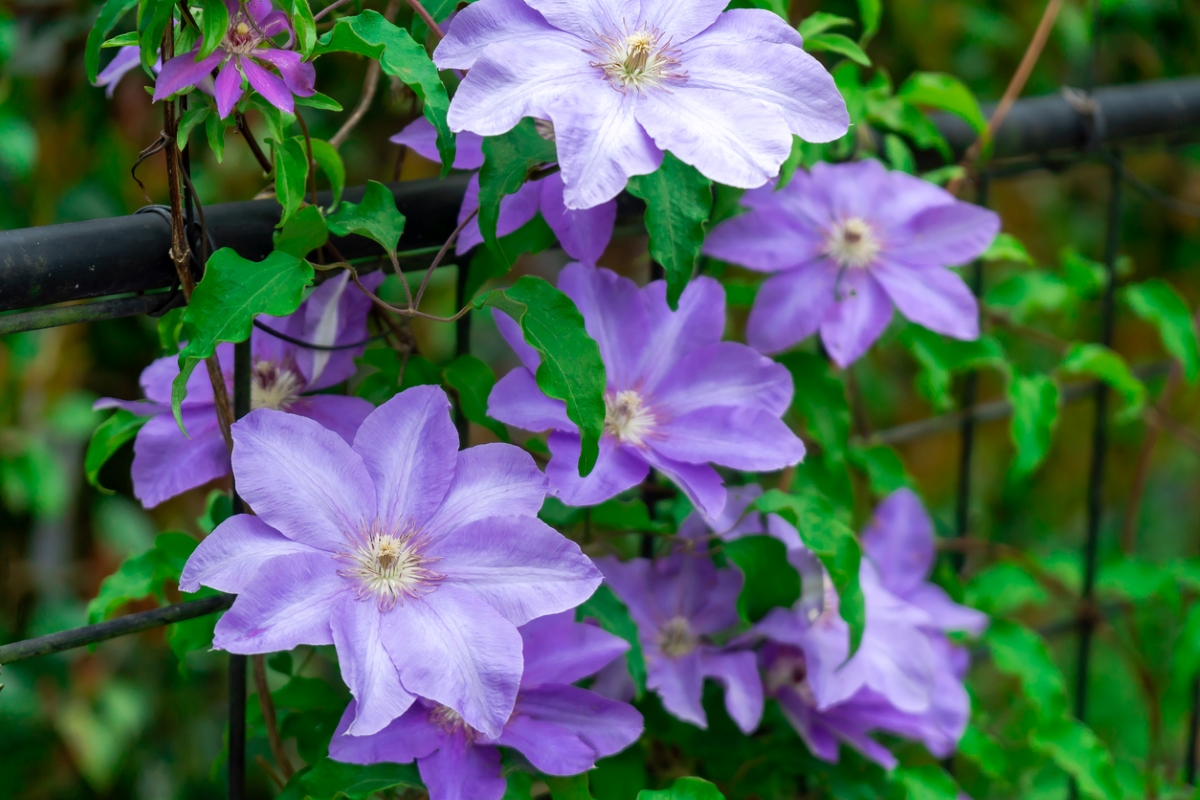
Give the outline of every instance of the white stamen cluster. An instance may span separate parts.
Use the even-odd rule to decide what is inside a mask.
[[[859,217],[851,217],[834,224],[827,237],[825,253],[843,266],[859,268],[869,266],[880,252],[881,245],[869,223]]]
[[[806,704],[812,707],[816,706],[815,696],[807,679],[807,665],[803,651],[797,648],[789,647],[782,649],[766,672],[763,685],[769,694],[776,695],[782,690],[789,689],[796,693]]]
[[[660,651],[669,658],[678,658],[689,654],[696,650],[700,643],[700,639],[692,630],[688,620],[682,617],[673,617],[660,629],[658,642]]]
[[[283,410],[298,398],[306,383],[302,376],[290,365],[259,359],[253,366],[251,374],[251,409],[267,408],[277,410]]]
[[[597,56],[597,61],[590,62],[591,66],[601,69],[614,87],[621,91],[632,89],[640,91],[650,87],[662,86],[666,81],[685,78],[685,74],[679,71],[678,50],[672,47],[669,39],[664,41],[658,32],[644,28],[635,32],[612,36],[602,35],[598,37],[601,43],[592,53]]]
[[[338,575],[356,580],[359,584],[358,599],[371,595],[377,596],[381,611],[390,609],[400,600],[422,596],[435,590],[444,576],[433,571],[430,566],[439,559],[423,555],[429,541],[411,523],[401,529],[399,525],[386,525],[376,521],[363,527],[351,541],[352,549],[337,556],[351,562],[352,566],[339,570]]]
[[[250,53],[261,43],[262,37],[251,23],[240,13],[229,27],[223,39],[221,47],[228,52],[243,55]]]
[[[616,437],[619,441],[641,447],[648,435],[652,432],[657,420],[655,414],[646,404],[642,396],[636,390],[624,390],[615,393],[607,391],[604,397],[606,410],[604,431]]]
[[[452,734],[462,731],[469,742],[473,741],[477,732],[471,728],[459,714],[451,708],[443,705],[438,705],[430,714],[430,721],[447,733]]]

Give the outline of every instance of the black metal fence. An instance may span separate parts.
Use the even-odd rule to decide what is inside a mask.
[[[1110,177],[1104,264],[1108,275],[1100,306],[1101,328],[1096,341],[1111,345],[1114,315],[1115,266],[1120,242],[1120,216],[1123,188],[1127,186],[1177,211],[1195,214],[1198,210],[1166,196],[1128,172],[1120,154],[1130,148],[1200,142],[1200,77],[1097,89],[1091,95],[1072,91],[1017,102],[996,134],[990,164],[979,180],[981,203],[991,182],[1031,170],[1063,168],[1086,159],[1106,164]],[[177,274],[170,256],[170,217],[155,212],[0,233],[0,334],[159,312],[177,303]],[[221,595],[132,614],[109,621],[0,646],[0,666],[218,612],[231,606],[233,596]],[[872,434],[875,442],[893,444],[958,427],[961,438],[955,532],[968,532],[974,435],[978,423],[1005,417],[1013,410],[1004,400],[977,404],[975,376],[967,376],[959,411]],[[441,181],[415,181],[391,185],[399,209],[407,216],[406,245],[414,249],[439,246],[453,230],[467,179],[460,176]],[[1081,608],[1087,607],[1094,594],[1105,462],[1108,448],[1106,421],[1108,390],[1103,383],[1084,382],[1064,387],[1064,403],[1092,399],[1096,409],[1089,468]],[[204,210],[206,232],[218,246],[235,248],[245,258],[260,259],[270,253],[280,206],[272,199],[207,206]],[[239,800],[245,795],[246,657],[229,656],[229,798]],[[1075,712],[1082,719],[1087,713],[1087,678],[1095,616],[1084,613],[1055,628],[1079,633]],[[234,406],[238,417],[249,411],[250,357],[248,342],[235,347]],[[935,122],[958,157],[974,142],[975,132],[958,117],[935,115]],[[335,240],[339,251],[350,259],[381,256],[377,246],[363,238]],[[1197,703],[1194,697],[1185,773],[1190,783],[1195,775]],[[635,224],[641,211],[637,200],[622,196],[618,220]],[[983,284],[982,265],[976,264],[969,277],[977,295]],[[1159,364],[1140,369],[1141,377],[1165,373],[1167,365]],[[362,188],[346,190],[345,199],[358,201]],[[460,348],[469,338],[469,328],[460,327]]]

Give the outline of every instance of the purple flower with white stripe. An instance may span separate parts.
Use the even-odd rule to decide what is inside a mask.
[[[742,573],[734,569],[716,567],[702,546],[696,551],[679,552],[657,560],[639,559],[623,562],[609,556],[596,561],[607,583],[627,607],[636,624],[647,667],[647,687],[658,693],[666,710],[678,718],[702,728],[708,724],[701,700],[704,680],[711,677],[724,687],[727,712],[743,732],[750,734],[760,722],[763,706],[762,688],[754,652],[742,648],[716,646],[710,636],[735,628],[740,621],[736,605],[743,583]]]
[[[171,409],[172,384],[179,372],[178,358],[172,355],[155,360],[141,375],[140,383],[148,402],[103,399],[94,404],[97,409],[119,407],[150,418],[136,436],[131,474],[135,496],[149,509],[183,492],[231,473],[229,451],[221,433],[208,372],[200,368],[191,375],[181,413],[187,437],[180,431]],[[362,352],[362,346],[330,351],[297,346],[256,327],[252,333],[251,407],[276,409],[312,418],[350,442],[373,406],[361,398],[330,394],[306,394],[341,383],[355,373],[354,358]],[[264,325],[293,339],[326,347],[337,347],[362,342],[368,337],[367,320],[371,300],[350,283],[347,273],[318,285],[295,313],[283,318],[258,317]],[[232,393],[233,344],[222,344],[216,348],[228,389]],[[373,288],[383,279],[381,274],[364,275],[363,284]]]
[[[809,173],[799,172],[783,190],[768,186],[745,193],[741,203],[750,211],[719,224],[704,242],[705,254],[772,275],[761,286],[747,324],[747,341],[765,354],[785,350],[818,331],[831,359],[844,368],[861,356],[889,325],[895,305],[907,319],[958,340],[978,338],[978,303],[960,276],[946,268],[974,260],[989,246],[999,230],[999,217],[989,210],[960,201],[941,188],[903,172],[888,171],[875,160],[836,165],[817,163]]]
[[[614,198],[630,177],[655,172],[667,150],[715,181],[742,188],[759,187],[776,175],[791,150],[794,134],[814,143],[835,140],[846,133],[849,120],[844,102],[828,72],[801,48],[801,36],[773,12],[757,9],[724,10],[727,0],[694,0],[685,4],[646,0],[480,0],[458,13],[433,56],[440,69],[470,70],[453,97],[448,117],[451,129],[491,136],[511,130],[524,116],[553,122],[569,208],[588,208]]]
[[[573,608],[593,594],[602,577],[580,548],[536,518],[548,486],[529,454],[509,444],[489,444],[460,451],[448,399],[440,387],[420,386],[403,391],[371,413],[362,423],[352,444],[308,418],[265,409],[255,410],[234,425],[233,469],[239,492],[258,516],[238,515],[226,521],[201,543],[183,570],[180,588],[192,592],[201,584],[239,596],[215,628],[214,647],[244,654],[287,650],[300,645],[335,645],[343,676],[357,702],[351,735],[374,734],[408,710],[419,696],[450,708],[474,729],[497,737],[512,713],[522,671],[522,644],[516,628],[536,618]]]
[[[315,67],[289,48],[294,37],[286,16],[282,11],[273,9],[270,0],[246,0],[244,5],[235,0],[225,0],[230,16],[229,25],[220,45],[208,57],[198,60],[200,43],[191,51],[173,58],[165,63],[156,83],[153,100],[157,102],[200,82],[217,70],[214,87],[218,113],[221,118],[227,117],[244,95],[243,77],[252,88],[278,109],[291,114],[294,110],[294,96],[308,97],[315,94]],[[287,41],[282,48],[274,46],[273,37],[287,33]],[[270,71],[265,67],[274,67],[279,74]]]
[[[571,211],[564,204],[564,185],[561,172],[555,172],[541,179],[524,183],[516,193],[506,196],[501,200],[497,229],[497,236],[503,236],[516,231],[540,213],[557,238],[564,251],[572,258],[589,265],[595,265],[611,239],[616,217],[616,201],[612,200],[587,209]],[[481,136],[465,131],[457,135],[454,168],[477,171],[470,179],[458,217],[459,225],[478,209],[479,178],[477,173],[484,161]],[[440,163],[440,157],[436,145],[436,132],[431,123],[421,116],[389,140],[394,143],[408,146],[424,158]],[[468,221],[457,241],[457,253],[463,254],[483,242],[477,218]]]
[[[431,800],[500,800],[506,789],[498,747],[510,747],[522,753],[537,770],[548,775],[576,775],[592,768],[596,760],[622,751],[639,738],[643,725],[641,715],[630,706],[570,685],[592,674],[627,650],[628,643],[591,625],[575,623],[570,612],[540,618],[521,627],[524,669],[513,712],[497,736],[489,736],[469,725],[452,708],[420,699],[401,717],[371,736],[346,735],[357,709],[353,702],[347,710],[330,744],[331,759],[356,764],[416,762]]]
[[[798,463],[805,451],[800,439],[779,419],[791,402],[793,383],[787,369],[742,344],[720,341],[725,325],[725,293],[719,282],[704,276],[691,281],[683,293],[676,313],[667,308],[665,281],[655,281],[642,288],[610,271],[576,264],[564,268],[557,283],[582,312],[588,334],[598,343],[607,374],[606,417],[596,468],[584,479],[577,471],[581,442],[577,427],[567,418],[564,402],[546,397],[536,385],[537,353],[525,343],[517,325],[504,314],[495,314],[500,331],[525,365],[510,372],[495,385],[489,398],[489,414],[500,421],[531,431],[550,430],[548,475],[562,502],[575,506],[595,505],[643,482],[652,467],[669,478],[711,519],[721,513],[727,495],[721,477],[709,462],[739,470],[768,472]]]

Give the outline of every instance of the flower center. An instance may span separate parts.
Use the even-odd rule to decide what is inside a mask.
[[[360,585],[358,597],[376,596],[381,610],[391,609],[399,599],[419,597],[434,591],[444,576],[433,571],[429,566],[439,559],[423,555],[429,541],[411,524],[401,529],[396,525],[386,526],[377,520],[359,531],[352,541],[352,549],[337,556],[351,562],[351,566],[339,571],[339,575],[358,581]]]
[[[443,705],[437,705],[430,714],[430,721],[448,734],[463,733],[468,741],[473,741],[477,732],[468,725],[458,713],[451,708]]]
[[[255,27],[243,16],[239,13],[235,23],[230,25],[222,42],[222,49],[235,54],[245,55],[256,48],[262,39]]]
[[[660,86],[668,80],[685,78],[685,74],[676,70],[680,64],[677,57],[678,51],[671,46],[670,40],[663,41],[659,33],[644,28],[631,34],[599,37],[602,44],[592,51],[599,58],[590,65],[601,69],[614,87],[622,91],[632,88],[639,91],[647,87]]]
[[[835,224],[830,231],[826,244],[826,253],[845,267],[864,267],[873,262],[881,247],[870,225],[863,218],[853,217]]]
[[[625,390],[618,392],[605,392],[605,432],[615,436],[618,440],[637,446],[642,446],[646,437],[651,433],[657,421],[655,415],[646,405],[641,395],[635,390]]]
[[[659,635],[659,647],[662,653],[670,658],[678,658],[690,654],[701,644],[699,638],[692,630],[687,620],[682,617],[673,617],[662,628]]]
[[[790,690],[794,692],[809,706],[816,707],[815,697],[807,679],[807,668],[805,656],[801,649],[789,646],[781,648],[767,670],[764,679],[765,688],[769,694],[778,695],[781,691]]]
[[[253,367],[251,375],[251,409],[267,408],[278,410],[285,409],[298,398],[301,391],[305,388],[306,382],[296,370],[288,365],[265,360],[258,360]]]

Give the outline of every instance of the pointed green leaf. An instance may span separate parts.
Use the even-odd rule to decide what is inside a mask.
[[[993,738],[973,725],[968,725],[958,745],[957,754],[973,762],[989,777],[995,780],[1002,780],[1009,772],[1009,757],[1002,745]]]
[[[899,456],[894,449],[885,445],[875,445],[868,447],[852,447],[848,453],[850,461],[865,473],[872,495],[882,498],[903,487],[912,487],[912,483]]]
[[[280,225],[285,224],[303,204],[308,184],[309,162],[303,139],[296,137],[285,140],[282,145],[275,148],[274,156],[276,195],[283,208]]]
[[[196,364],[214,354],[219,343],[244,341],[251,335],[253,316],[264,314],[281,317],[293,313],[300,305],[304,288],[313,280],[313,268],[308,262],[278,250],[259,263],[244,259],[231,248],[221,248],[209,258],[203,279],[197,286],[185,311],[181,337],[188,342],[179,354],[180,373],[173,381],[171,406],[182,431],[181,404],[187,393],[187,382]]]
[[[101,45],[101,49],[110,48],[114,48],[139,45],[139,36],[137,31],[130,31],[110,38]]]
[[[197,540],[185,534],[176,532],[168,532],[157,535],[153,548],[147,552],[130,557],[111,575],[102,582],[97,597],[88,603],[88,617],[91,624],[110,618],[127,603],[152,595],[164,602],[163,585],[168,579],[177,581],[188,558],[199,544]]]
[[[596,463],[605,416],[606,371],[598,346],[587,334],[582,316],[570,298],[541,278],[526,275],[520,278],[511,288],[494,290],[474,300],[475,308],[492,307],[504,312],[520,324],[526,342],[538,352],[541,362],[536,373],[537,385],[548,397],[565,401],[567,415],[579,428],[582,441],[578,469],[581,476],[589,475]]]
[[[487,415],[487,399],[496,382],[495,374],[487,364],[474,356],[464,353],[446,366],[443,372],[444,382],[455,392],[463,416],[469,421],[487,428],[503,442],[509,442],[509,435],[504,425]]]
[[[1095,800],[1119,800],[1122,796],[1111,754],[1090,729],[1078,721],[1064,717],[1039,726],[1030,732],[1030,745],[1033,750],[1047,755],[1076,781],[1082,794]]]
[[[164,33],[168,24],[172,20],[175,6],[174,0],[141,0],[138,17],[138,26],[141,62],[148,74],[152,71],[152,67],[158,59]]]
[[[896,95],[909,103],[917,106],[945,111],[957,115],[969,123],[977,134],[983,132],[987,125],[987,121],[983,114],[975,97],[961,80],[951,75],[931,72],[916,72],[909,76],[897,91]]]
[[[887,133],[884,138],[884,152],[890,165],[895,169],[910,174],[916,174],[917,166],[914,154],[905,141],[897,134]]]
[[[567,777],[552,776],[546,775],[543,779],[549,789],[552,800],[592,800],[587,772],[578,775]]]
[[[1098,344],[1073,343],[1058,368],[1066,373],[1089,375],[1111,386],[1123,399],[1126,405],[1120,416],[1123,420],[1137,417],[1144,407],[1146,396],[1146,386],[1135,377],[1122,357],[1110,349]]]
[[[794,386],[792,408],[803,420],[805,433],[820,445],[826,453],[838,455],[844,453],[851,429],[851,413],[841,378],[834,371],[829,361],[814,353],[794,351],[779,355],[776,360],[785,366],[791,374]]]
[[[115,413],[99,425],[92,436],[85,455],[85,471],[88,482],[103,493],[112,494],[111,490],[104,487],[99,483],[99,473],[104,464],[127,442],[134,438],[143,425],[148,421],[151,411],[147,410],[147,416],[140,416],[124,409],[117,409]]]
[[[218,163],[222,163],[225,144],[224,138],[226,129],[226,123],[216,114],[210,114],[205,121],[205,127],[206,135],[210,148],[213,152]]]
[[[320,110],[326,110],[335,112],[339,112],[343,111],[343,106],[333,98],[316,91],[313,95],[307,97],[295,96],[294,100],[295,105],[309,107]]]
[[[880,29],[882,14],[882,0],[857,0],[863,29],[863,33],[860,41],[864,46]]]
[[[333,197],[329,205],[329,209],[336,209],[339,205],[346,181],[346,174],[343,161],[337,149],[327,142],[319,139],[311,139],[313,159],[329,181]]]
[[[325,219],[316,206],[309,205],[299,209],[283,227],[274,233],[274,248],[297,258],[305,258],[314,250],[322,246],[328,241],[329,233]]]
[[[664,154],[661,166],[652,174],[633,177],[629,180],[628,191],[646,202],[645,224],[650,237],[649,248],[651,257],[665,268],[667,282],[667,300],[670,308],[676,311],[681,294],[692,277],[704,238],[706,224],[712,209],[712,181],[701,174],[696,168],[684,163],[668,152]]]
[[[404,215],[397,208],[394,195],[383,184],[376,181],[368,181],[361,203],[343,202],[334,214],[326,218],[330,232],[339,236],[354,234],[368,238],[379,244],[390,254],[395,253],[406,222]]]
[[[985,252],[979,257],[983,260],[988,262],[999,261],[1009,261],[1032,266],[1034,261],[1024,244],[1013,235],[1006,233],[999,233]]]
[[[924,765],[915,767],[898,767],[892,775],[893,780],[904,786],[909,800],[957,800],[959,793],[958,787],[954,779],[941,768],[935,765]]]
[[[950,392],[953,375],[968,370],[991,366],[1004,371],[1008,369],[1003,348],[997,340],[986,335],[976,340],[966,341],[945,337],[911,323],[901,333],[900,340],[922,367],[917,379],[917,390],[940,411],[950,410],[956,402]]]
[[[138,4],[139,0],[105,0],[85,43],[85,66],[87,78],[90,83],[95,83],[100,70],[99,63],[100,50],[105,38],[118,22]]]
[[[285,4],[294,29],[296,42],[296,49],[306,58],[311,54],[316,45],[317,36],[315,19],[308,0],[288,0]]]
[[[1130,286],[1123,290],[1122,297],[1134,313],[1157,328],[1164,347],[1181,365],[1188,383],[1194,383],[1200,373],[1200,348],[1198,344],[1196,327],[1192,313],[1184,299],[1174,287],[1159,278],[1155,278]]]
[[[203,0],[201,23],[202,36],[200,50],[196,57],[197,61],[203,60],[217,50],[227,32],[229,25],[229,9],[224,0]]]
[[[191,132],[199,124],[205,121],[211,112],[210,108],[206,105],[199,105],[187,110],[179,121],[177,137],[177,147],[182,151],[188,144]]]
[[[724,543],[722,551],[742,572],[744,579],[737,605],[739,613],[747,622],[755,623],[776,607],[789,608],[799,599],[801,590],[800,577],[795,568],[788,563],[786,549],[783,543],[771,536],[756,535],[743,537]]]
[[[339,762],[326,758],[315,763],[311,770],[300,779],[300,784],[310,800],[366,800],[379,792],[396,787],[424,789],[416,765],[412,763],[404,764],[382,763],[365,766]]]
[[[486,247],[506,266],[511,266],[512,260],[501,247],[497,237],[497,228],[500,204],[503,198],[519,190],[532,170],[543,164],[555,161],[557,157],[554,144],[539,134],[533,120],[526,118],[508,132],[499,136],[485,138],[483,143],[484,163],[479,173],[479,225]]]
[[[838,27],[855,27],[855,22],[851,19],[827,12],[817,11],[811,14],[801,21],[797,28],[802,38],[806,39],[810,36],[819,34]]]
[[[1040,719],[1051,721],[1064,717],[1069,711],[1064,680],[1060,671],[1051,659],[1044,642],[1038,635],[1026,628],[1007,620],[993,619],[984,639],[991,653],[994,664],[1000,671],[1016,678],[1020,683],[1024,694],[1031,704]]]
[[[1059,388],[1053,380],[1046,376],[1013,374],[1008,384],[1008,395],[1013,407],[1011,434],[1016,452],[1010,471],[1011,478],[1021,478],[1033,473],[1045,458],[1051,443],[1052,433],[1057,421],[1059,408]]]
[[[630,648],[626,653],[626,663],[635,686],[636,697],[640,699],[645,690],[647,670],[637,628],[625,605],[621,602],[607,585],[601,585],[591,597],[577,608],[576,615],[578,621],[593,617],[604,630],[623,639],[630,644]]]
[[[821,52],[832,52],[843,56],[863,66],[868,67],[872,64],[869,57],[856,42],[843,34],[835,33],[821,33],[804,38],[803,43],[806,50]]]
[[[676,780],[669,789],[661,790],[643,790],[638,793],[637,800],[725,800],[724,796],[713,783],[696,777],[681,777]]]

